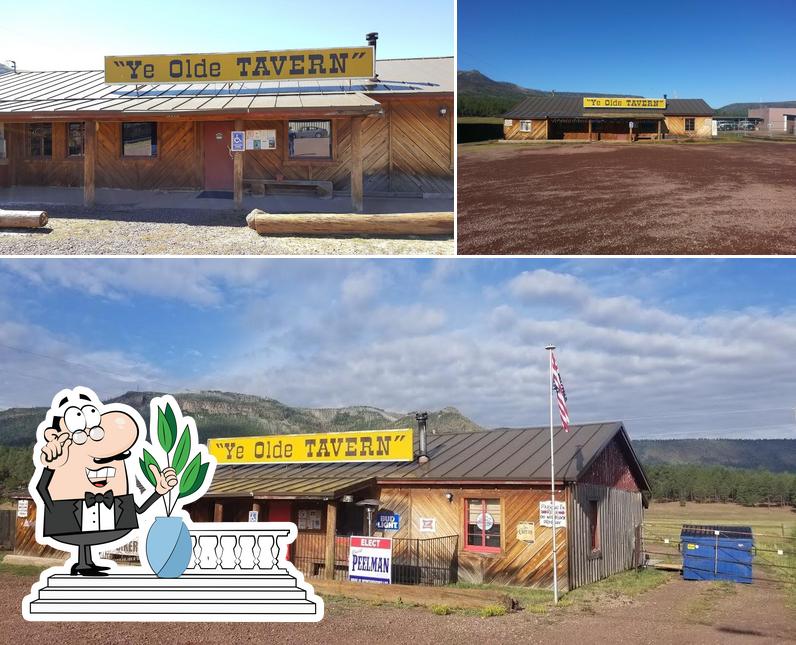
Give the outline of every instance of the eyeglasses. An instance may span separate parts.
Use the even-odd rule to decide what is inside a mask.
[[[63,416],[65,427],[72,433],[72,441],[76,444],[81,445],[86,443],[89,437],[95,441],[101,440],[104,436],[104,431],[99,425],[101,421],[101,415],[95,406],[91,405],[87,405],[81,408],[74,406],[68,407]]]

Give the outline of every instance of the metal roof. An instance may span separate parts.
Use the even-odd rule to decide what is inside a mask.
[[[331,491],[354,487],[361,488],[373,482],[473,481],[501,483],[550,481],[549,427],[522,429],[507,429],[427,435],[429,463],[407,462],[367,462],[345,463],[218,465],[209,494],[246,495],[257,492],[275,496],[298,495],[309,490],[327,493],[324,497],[332,497]],[[621,421],[571,426],[568,433],[557,427],[554,433],[556,480],[565,482],[576,481],[614,438],[618,437],[641,489],[649,490],[648,483]],[[418,436],[415,432],[415,455],[418,447]]]
[[[534,96],[526,98],[507,112],[504,116],[510,119],[559,118],[587,118],[592,115],[597,118],[618,117],[623,118],[642,118],[635,112],[631,115],[630,110],[619,108],[612,109],[600,108],[584,108],[582,96],[567,96],[553,95],[551,96]],[[667,107],[663,110],[639,111],[648,118],[660,118],[665,115],[696,116],[712,116],[715,111],[702,99],[667,99]]]
[[[366,79],[339,80],[265,81],[261,82],[130,85],[112,85],[104,83],[104,71],[27,71],[0,74],[0,114],[19,116],[30,113],[62,116],[67,113],[88,112],[163,114],[186,113],[239,112],[315,109],[335,109],[355,111],[375,111],[379,110],[378,96],[453,93],[454,71],[453,57],[384,60],[376,62],[377,82]]]

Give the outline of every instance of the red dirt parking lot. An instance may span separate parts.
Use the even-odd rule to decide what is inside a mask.
[[[796,254],[796,143],[743,142],[668,143],[495,144],[459,146],[458,171],[458,246],[460,254]]]

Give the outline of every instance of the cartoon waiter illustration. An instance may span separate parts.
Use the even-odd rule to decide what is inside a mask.
[[[37,467],[30,489],[39,509],[37,520],[37,534],[52,546],[72,552],[76,546],[77,561],[71,567],[71,575],[105,576],[108,568],[96,565],[92,557],[92,546],[116,544],[131,531],[138,528],[138,517],[177,485],[178,481],[174,468],[166,468],[161,472],[153,465],[151,469],[155,479],[155,491],[140,505],[131,492],[127,463],[131,457],[137,458],[137,444],[146,426],[137,411],[127,405],[115,404],[103,405],[94,392],[86,388],[79,387],[71,390],[63,390],[56,395],[43,423],[39,426],[34,456]]]

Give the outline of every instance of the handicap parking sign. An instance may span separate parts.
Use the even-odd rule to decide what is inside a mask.
[[[238,151],[245,151],[245,131],[232,131],[231,136],[231,151],[235,152]]]

